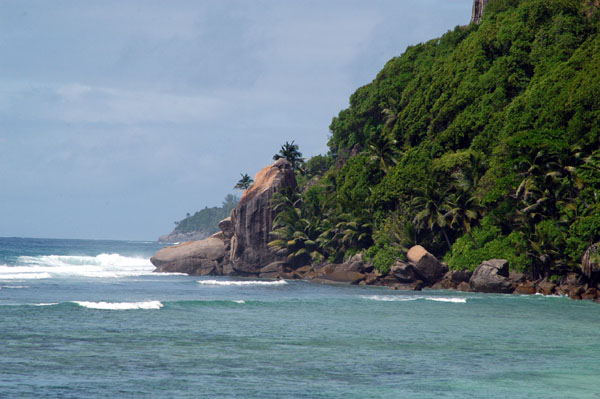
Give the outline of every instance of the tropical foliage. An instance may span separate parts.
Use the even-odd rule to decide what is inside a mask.
[[[378,268],[385,270],[410,243],[419,243],[447,261],[451,268],[472,268],[487,257],[509,258],[512,269],[529,272],[534,277],[562,274],[575,270],[587,245],[600,240],[599,200],[600,178],[600,10],[597,2],[576,0],[490,0],[480,25],[458,27],[437,39],[408,48],[404,54],[389,61],[373,82],[358,89],[350,98],[350,106],[331,121],[327,172],[319,170],[320,182],[307,190],[301,187],[294,200],[281,209],[276,225],[274,245],[293,257],[304,256],[314,259],[341,259],[358,250],[370,254]],[[296,170],[301,170],[301,156],[294,142],[283,145],[279,155],[293,160]],[[306,164],[324,164],[323,158]]]

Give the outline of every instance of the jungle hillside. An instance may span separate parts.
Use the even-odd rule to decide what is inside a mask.
[[[272,247],[285,252],[293,263],[339,262],[358,252],[366,254],[380,271],[386,271],[396,259],[402,259],[410,245],[419,244],[446,261],[451,269],[473,269],[485,259],[499,258],[508,259],[512,270],[550,279],[577,270],[587,246],[600,240],[600,2],[573,0],[489,0],[480,24],[456,27],[439,38],[407,48],[403,54],[388,61],[373,81],[352,93],[348,107],[335,116],[330,126],[329,153],[311,158],[297,168],[299,190],[279,193],[272,204],[279,212],[274,224]]]

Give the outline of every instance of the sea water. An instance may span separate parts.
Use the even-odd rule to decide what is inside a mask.
[[[139,242],[0,238],[0,398],[529,398],[600,398],[600,304],[557,297],[474,294],[448,291],[401,292],[376,287],[319,285],[301,281],[266,281],[262,280],[153,274],[149,256],[161,247],[157,243]]]

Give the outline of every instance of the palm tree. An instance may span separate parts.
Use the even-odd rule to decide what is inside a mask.
[[[272,159],[277,160],[283,158],[289,161],[292,166],[292,170],[302,173],[304,172],[302,167],[305,160],[302,158],[302,154],[299,150],[299,146],[292,141],[291,143],[287,142],[281,146],[279,153],[274,155]]]
[[[439,189],[432,184],[430,184],[421,189],[413,198],[411,207],[418,212],[413,219],[414,226],[419,230],[427,229],[432,232],[438,229],[441,231],[447,244],[449,250],[451,250],[451,244],[445,228],[450,225],[452,208],[449,196],[448,189]]]
[[[370,160],[378,163],[381,169],[387,174],[391,168],[397,163],[396,157],[397,151],[396,147],[397,141],[380,132],[373,132],[368,142],[367,150],[370,155]]]
[[[247,174],[240,174],[241,178],[234,187],[234,189],[246,190],[253,184],[254,180]]]
[[[302,198],[296,190],[289,189],[275,193],[272,200],[271,207],[277,214],[274,220],[273,227],[271,234],[275,239],[269,242],[268,246],[285,254],[289,262],[305,263],[310,260],[318,262],[323,260],[324,256],[318,241],[319,236],[330,226],[328,220],[323,214],[318,205],[302,203]]]
[[[450,208],[448,212],[451,218],[448,226],[456,226],[463,229],[469,237],[478,250],[479,246],[475,240],[471,233],[471,228],[477,221],[482,211],[482,208],[477,197],[471,196],[466,192],[462,192],[455,195],[449,202]]]

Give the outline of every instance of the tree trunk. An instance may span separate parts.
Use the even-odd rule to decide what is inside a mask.
[[[441,230],[445,238],[446,242],[448,246],[449,251],[451,251],[451,245],[448,237],[444,228],[442,227],[441,226]]]

